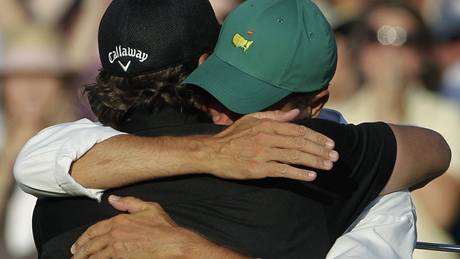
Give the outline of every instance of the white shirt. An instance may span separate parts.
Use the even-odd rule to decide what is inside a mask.
[[[41,131],[27,142],[20,152],[15,162],[14,169],[14,175],[18,184],[24,191],[37,197],[50,196],[85,196],[98,200],[101,198],[103,190],[85,188],[75,181],[69,173],[72,162],[79,159],[81,157],[96,144],[116,135],[125,134],[109,127],[105,127],[98,123],[93,122],[87,119],[82,119],[74,122],[61,124],[49,127]]]
[[[69,173],[71,163],[82,156],[96,144],[116,135],[126,134],[90,121],[85,118],[74,122],[57,125],[44,129],[26,143],[20,152],[15,163],[14,172],[16,180],[21,188],[26,192],[38,197],[47,196],[85,196],[99,201],[104,190],[96,189],[89,189],[82,186],[73,179]],[[377,258],[395,259],[400,258],[410,258],[415,244],[415,210],[408,192],[398,192],[377,199],[365,209],[344,235],[337,240],[327,257],[328,259],[353,258],[364,258],[368,259]],[[325,109],[319,117],[343,123],[346,123],[339,112]]]
[[[412,258],[412,255],[417,237],[416,234],[416,212],[409,191],[402,191],[389,194],[378,198],[371,203],[366,208],[342,236],[338,238],[325,259],[401,259]]]

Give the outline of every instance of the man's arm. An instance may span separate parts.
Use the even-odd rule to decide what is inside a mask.
[[[70,249],[74,259],[97,258],[131,258],[135,259],[152,258],[211,258],[238,259],[249,258],[235,252],[212,243],[201,236],[191,231],[185,229],[178,226],[157,203],[145,202],[135,198],[129,197],[121,198],[110,195],[109,200],[113,207],[129,214],[121,214],[106,220],[97,223],[89,228],[84,232]]]
[[[150,138],[124,135],[109,128],[96,125],[86,120],[77,125],[75,131],[72,124],[67,124],[61,128],[57,126],[44,130],[29,141],[20,153],[15,164],[15,176],[20,185],[28,192],[37,195],[66,195],[82,195],[99,199],[102,189],[118,187],[132,183],[160,177],[199,172],[211,172],[216,176],[235,179],[251,179],[277,176],[309,181],[315,178],[314,172],[299,169],[287,164],[303,165],[323,169],[330,169],[333,161],[337,160],[338,154],[332,150],[333,142],[324,136],[304,127],[278,121],[288,121],[297,116],[298,111],[295,110],[287,113],[275,112],[262,113],[244,117],[221,133],[215,136],[167,137]],[[70,167],[73,179],[69,174]],[[107,133],[100,135],[100,131]]]
[[[451,156],[450,148],[444,138],[438,133],[428,129],[412,126],[390,125],[397,143],[397,153],[396,160],[392,174],[389,180],[380,194],[385,194],[408,188],[415,189],[422,187],[433,179],[443,174],[449,167]]]

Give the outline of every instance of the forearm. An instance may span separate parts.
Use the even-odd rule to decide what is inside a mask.
[[[205,155],[213,152],[207,151],[211,148],[209,141],[210,137],[204,136],[178,137],[141,137],[129,135],[119,135],[111,138],[96,145],[91,149],[81,158],[73,163],[70,171],[73,178],[82,185],[88,188],[106,189],[119,187],[138,182],[159,178],[199,172],[205,172],[209,171],[209,158]]]
[[[435,178],[443,174],[449,167],[451,156],[450,147],[442,136],[438,133],[428,129],[412,126],[390,125],[394,133],[397,144],[397,150],[396,161],[390,179],[384,188],[381,194],[385,194],[403,189],[409,189],[413,190],[422,187]]]
[[[185,258],[204,259],[211,258],[234,259],[248,259],[251,257],[244,256],[238,253],[224,247],[219,246],[200,237],[200,240],[194,244],[190,244],[184,248],[184,254]]]
[[[267,177],[283,177],[297,180],[310,181],[315,180],[315,174],[308,170],[296,168],[292,165],[328,170],[338,158],[337,152],[332,151],[333,142],[325,136],[299,125],[279,122],[261,117],[269,115],[276,119],[290,119],[296,113],[274,113],[266,112],[258,117],[245,116],[217,135],[211,136],[165,137],[142,137],[126,135],[118,131],[84,119],[79,121],[49,127],[32,138],[23,148],[15,163],[15,176],[18,183],[28,192],[37,196],[63,196],[67,195],[82,196],[99,199],[104,189],[118,187],[141,181],[184,174],[206,172],[227,179],[259,179]]]

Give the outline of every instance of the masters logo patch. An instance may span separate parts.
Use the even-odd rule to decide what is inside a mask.
[[[243,50],[245,53],[255,41],[250,41],[244,38],[244,37],[237,33],[238,34],[235,34],[232,41],[234,46],[238,48],[244,49]]]

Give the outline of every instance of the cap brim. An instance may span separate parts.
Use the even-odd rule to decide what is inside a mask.
[[[241,114],[246,114],[256,112],[264,109],[278,102],[291,93],[291,92],[284,89],[278,88],[268,83],[251,76],[231,65],[223,61],[213,53],[202,65],[201,65],[192,73],[188,76],[184,83],[193,84],[207,91],[231,111]]]

